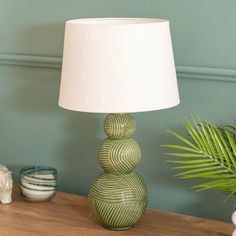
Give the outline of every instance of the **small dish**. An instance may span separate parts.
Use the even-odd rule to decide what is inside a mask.
[[[47,201],[51,199],[55,194],[56,193],[57,181],[57,171],[55,168],[46,166],[28,166],[30,167],[25,167],[20,170],[20,184],[21,194],[25,200],[30,201]]]

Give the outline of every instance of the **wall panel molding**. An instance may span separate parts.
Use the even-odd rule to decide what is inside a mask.
[[[188,79],[205,80],[215,81],[232,82],[236,82],[236,69],[216,68],[205,67],[189,66],[176,66],[177,74],[180,78]]]
[[[177,76],[182,79],[186,79],[203,80],[212,81],[235,82],[236,84],[236,69],[216,68],[203,67],[191,66],[178,66],[177,64],[176,68],[177,72]],[[62,62],[62,57],[42,56],[35,55],[13,54],[6,54],[0,53],[0,65],[21,66],[29,67],[42,68],[60,69]]]
[[[22,66],[29,67],[45,68],[60,69],[61,67],[62,59],[61,57],[41,56],[32,55],[16,54],[4,54],[0,53],[0,65]]]

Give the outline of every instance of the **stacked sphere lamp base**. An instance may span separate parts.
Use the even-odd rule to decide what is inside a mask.
[[[134,226],[137,221],[141,218],[147,206],[147,187],[142,177],[133,170],[135,165],[140,161],[141,155],[141,151],[137,142],[133,139],[131,137],[135,130],[135,125],[134,118],[128,114],[109,114],[106,118],[104,124],[104,130],[108,137],[101,143],[98,153],[98,160],[104,171],[92,183],[89,194],[89,200],[92,211],[97,220],[107,229],[120,231],[129,229]]]

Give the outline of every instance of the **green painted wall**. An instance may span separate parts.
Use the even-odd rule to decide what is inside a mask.
[[[181,101],[181,105],[172,109],[146,113],[134,114],[137,124],[136,139],[141,145],[143,154],[141,162],[137,169],[145,178],[149,188],[149,206],[158,209],[225,220],[229,220],[234,207],[235,197],[223,204],[225,195],[216,191],[197,193],[190,189],[190,182],[178,180],[173,177],[174,173],[166,162],[166,157],[162,154],[165,150],[160,148],[160,144],[174,142],[174,139],[166,134],[165,129],[172,129],[183,133],[183,128],[179,116],[195,113],[219,123],[233,123],[236,116],[236,111],[234,103],[236,99],[236,47],[235,12],[236,4],[234,0],[223,1],[219,0],[120,0],[54,0],[48,1],[18,0],[0,0],[0,150],[0,162],[12,169],[16,179],[19,170],[22,166],[39,164],[56,166],[59,172],[59,186],[60,190],[86,195],[91,181],[101,170],[96,161],[96,151],[100,142],[105,136],[102,130],[103,115],[72,112],[62,109],[57,106],[60,79],[60,69],[40,67],[37,63],[35,67],[29,66],[32,61],[31,56],[24,60],[26,66],[9,66],[11,60],[7,61],[3,54],[12,54],[13,59],[22,54],[37,56],[62,57],[62,53],[64,26],[64,22],[69,19],[84,17],[106,17],[110,16],[147,17],[167,18],[171,20],[172,36],[177,66],[191,66],[187,75],[181,69],[178,76]],[[209,74],[205,77],[204,67],[211,67]],[[224,68],[219,71],[213,68]],[[20,64],[19,61],[13,64]]]

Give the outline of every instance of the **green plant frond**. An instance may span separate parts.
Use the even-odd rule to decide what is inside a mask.
[[[206,186],[206,188],[202,188],[196,189],[196,192],[199,192],[211,189],[221,190],[219,191],[230,193],[230,194],[235,191],[235,187],[233,188],[234,187],[223,188],[224,185],[220,186],[215,186],[211,188],[207,188]]]
[[[231,129],[235,132],[236,132],[236,128],[230,125],[225,125],[225,127]]]
[[[160,146],[165,147],[173,149],[177,149],[187,151],[198,153],[199,153],[199,150],[197,150],[192,148],[186,147],[188,146],[174,145],[162,145]]]
[[[192,187],[193,188],[213,188],[219,186],[225,186],[232,185],[230,186],[234,185],[236,187],[235,183],[236,184],[235,182],[234,184],[231,178],[223,178],[225,179],[220,179],[208,182],[203,183]]]
[[[233,182],[232,179],[220,179],[222,180],[213,181],[204,183],[193,187],[194,188],[199,189],[196,191],[201,191],[211,189],[216,189],[229,192],[236,191],[236,186],[235,179]]]
[[[222,163],[224,160],[223,153],[219,144],[219,139],[216,133],[215,134],[214,126],[212,124],[208,124],[209,127],[209,131],[211,135],[212,140],[215,146],[217,154],[218,155],[214,156],[214,159],[220,159],[218,160]]]
[[[182,136],[172,131],[168,130],[166,131],[172,134],[172,135],[176,137],[180,140],[192,147],[192,148],[197,149],[197,147],[192,143],[188,140]]]
[[[195,174],[187,174],[183,176],[179,176],[179,178],[186,179],[195,178],[212,179],[228,178],[232,178],[234,176],[229,174],[223,174],[228,172],[224,170],[220,170],[218,171],[214,171]]]
[[[167,131],[185,144],[186,145],[161,145],[167,148],[174,150],[173,152],[169,152],[165,154],[178,158],[176,159],[167,161],[177,165],[173,168],[181,171],[175,176],[182,179],[200,178],[201,179],[211,180],[192,187],[201,191],[214,188],[226,192],[236,194],[236,134],[231,132],[231,130],[236,131],[236,128],[228,126],[218,126],[211,123],[206,120],[202,121],[199,117],[196,120],[192,115],[192,123],[187,119],[182,119],[185,128],[190,136],[190,138],[186,138],[172,131]]]
[[[213,163],[210,163],[206,162],[208,163],[199,164],[187,165],[174,167],[171,169],[193,169],[200,168],[204,167],[217,166],[217,163],[211,162]]]
[[[230,133],[227,129],[225,129],[225,133],[228,140],[230,144],[230,146],[233,152],[234,157],[232,157],[232,160],[231,160],[233,164],[235,169],[236,169],[236,158],[235,160],[236,154],[236,144]]]
[[[205,186],[197,185],[199,186],[194,186],[197,191],[198,192],[207,190],[212,189],[216,189],[221,191],[231,193],[229,194],[235,193],[236,189],[236,186],[231,184],[231,185],[226,182],[224,182],[216,184],[211,184],[213,185],[209,184],[212,182],[209,182],[205,183]]]
[[[193,130],[194,133],[196,138],[197,138],[198,142],[199,144],[200,142],[200,147],[201,147],[200,149],[206,152],[207,152],[207,149],[205,141],[202,137],[202,133],[200,129],[199,130],[199,126],[193,116],[192,117],[193,122],[195,126],[195,127],[189,122],[191,121],[188,121],[188,125],[189,129]]]
[[[209,164],[213,162],[214,164],[215,162],[213,160],[209,159],[201,159],[197,160],[167,160],[167,162],[179,164],[190,164],[192,165],[198,163],[198,164],[203,163],[209,163]]]
[[[214,142],[213,142],[211,137],[209,125],[207,121],[205,121],[205,128],[204,126],[199,117],[199,121],[204,134],[206,137],[207,145],[205,146],[209,146],[208,151],[209,149],[209,154],[213,157],[217,156],[214,144]]]
[[[209,166],[211,167],[197,168],[192,170],[184,171],[176,175],[177,177],[190,174],[202,172],[201,174],[203,175],[208,174],[209,174],[211,170],[211,173],[216,173],[218,172],[213,170],[215,170],[222,169],[222,166]],[[224,170],[220,170],[222,171]]]
[[[195,121],[194,117],[192,117],[195,127],[196,131],[198,134],[199,139],[201,142],[203,151],[207,153],[209,153],[209,149],[210,150],[208,146],[207,145],[207,141],[203,134],[201,125],[198,125],[196,119]]]
[[[185,119],[182,119],[182,121],[185,127],[190,135],[193,139],[196,144],[197,147],[199,148],[203,148],[204,146],[201,141],[201,139],[200,139],[198,134],[189,121]]]
[[[165,153],[166,155],[180,157],[188,157],[186,158],[195,157],[200,157],[198,158],[203,157],[207,157],[207,155],[203,153],[204,154],[200,153]]]
[[[205,145],[206,151],[210,156],[213,156],[212,149],[213,146],[209,136],[209,134],[204,127],[204,126],[200,119],[199,120],[199,126],[198,124],[197,128],[202,139]]]
[[[215,129],[217,133],[219,138],[221,141],[223,147],[222,150],[223,153],[225,158],[224,158],[229,168],[231,168],[232,163],[231,162],[233,158],[231,151],[230,151],[226,141],[225,142],[225,138],[222,135],[220,131],[217,129]]]
[[[208,123],[210,122],[205,121],[206,127],[209,134],[210,138],[209,142],[211,143],[212,157],[218,158],[218,156],[214,140],[212,137],[213,135],[212,129],[213,127]]]

